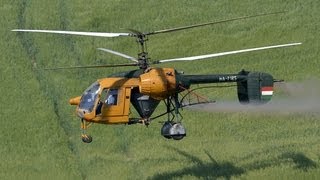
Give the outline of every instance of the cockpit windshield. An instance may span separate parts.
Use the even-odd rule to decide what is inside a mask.
[[[81,111],[87,113],[91,113],[93,109],[100,90],[100,84],[97,82],[95,82],[89,87],[85,90],[81,98],[79,106],[79,109],[81,109]]]

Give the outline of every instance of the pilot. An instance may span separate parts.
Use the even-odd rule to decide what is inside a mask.
[[[114,95],[110,94],[107,99],[106,102],[107,105],[115,105],[115,99]]]
[[[116,105],[117,103],[117,98],[116,100],[117,96],[117,90],[110,90],[109,93],[108,97],[105,103],[108,105]]]

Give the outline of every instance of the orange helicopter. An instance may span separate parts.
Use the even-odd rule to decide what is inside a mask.
[[[136,38],[141,50],[137,58],[115,51],[103,48],[98,48],[100,50],[117,55],[132,61],[133,63],[109,65],[81,66],[54,68],[48,68],[52,70],[61,69],[84,68],[114,67],[127,66],[138,66],[139,69],[114,74],[102,79],[99,79],[86,89],[81,96],[70,99],[70,104],[76,106],[76,112],[81,120],[81,127],[83,131],[81,135],[83,142],[88,143],[92,142],[92,137],[86,133],[89,123],[114,124],[132,124],[141,123],[147,125],[152,121],[162,116],[167,115],[167,119],[161,129],[161,135],[168,139],[181,140],[186,136],[186,131],[181,122],[182,118],[179,109],[193,103],[184,103],[184,98],[194,92],[189,88],[193,84],[222,83],[236,83],[239,102],[243,104],[263,104],[268,102],[271,98],[273,94],[273,83],[278,81],[273,78],[271,74],[260,72],[251,72],[243,70],[238,73],[232,74],[192,75],[187,75],[172,68],[162,68],[152,67],[149,65],[175,61],[191,61],[247,52],[286,47],[299,45],[302,43],[293,43],[276,45],[254,48],[196,56],[161,60],[150,62],[146,48],[146,42],[149,35],[172,32],[182,30],[238,20],[262,16],[278,14],[283,12],[277,12],[250,16],[246,16],[230,19],[162,30],[144,33],[130,29],[131,33],[113,33],[91,32],[45,30],[15,29],[11,31],[26,32],[32,32],[64,34],[103,37],[113,37],[128,36]],[[152,117],[154,111],[161,101],[165,102],[166,112],[157,116]],[[141,117],[131,117],[130,110],[131,103]],[[199,100],[200,95],[195,95],[198,96],[196,104],[210,102],[207,100]],[[183,92],[188,92],[179,98]]]

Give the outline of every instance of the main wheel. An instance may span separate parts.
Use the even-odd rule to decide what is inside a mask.
[[[175,140],[180,140],[184,138],[186,136],[184,135],[172,135],[171,137]]]
[[[169,131],[170,131],[171,126],[172,128],[172,123],[168,121],[166,122],[165,122],[161,129],[161,135],[168,139],[171,139],[172,138]]]
[[[92,141],[92,137],[90,135],[84,134],[81,136],[83,142],[86,143],[91,143]]]
[[[179,140],[183,139],[186,135],[186,133],[185,129],[182,125],[181,123],[175,123],[175,125],[174,123],[170,129],[169,133],[174,140]]]

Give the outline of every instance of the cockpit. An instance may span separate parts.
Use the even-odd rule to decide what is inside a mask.
[[[102,88],[99,82],[95,82],[89,87],[85,90],[81,97],[79,105],[77,110],[80,117],[83,118],[85,117],[85,114],[90,114],[95,111],[95,115],[100,115],[104,104],[105,109],[106,108],[110,108],[118,105],[118,101],[119,89],[116,89]]]
[[[89,87],[85,90],[80,100],[80,102],[78,112],[81,112],[81,115],[83,112],[82,118],[85,113],[90,113],[92,112],[94,107],[97,100],[100,89],[100,84],[97,82],[95,82]],[[81,116],[80,113],[79,116]]]
[[[131,96],[131,92],[133,85],[138,91],[138,87],[139,79],[134,79],[130,80],[121,78],[103,78],[105,79],[100,79],[91,85],[84,91],[82,95],[72,99],[70,99],[70,104],[77,105],[76,111],[78,116],[83,119],[89,122],[94,122],[110,124],[127,123],[129,122],[130,104]]]

